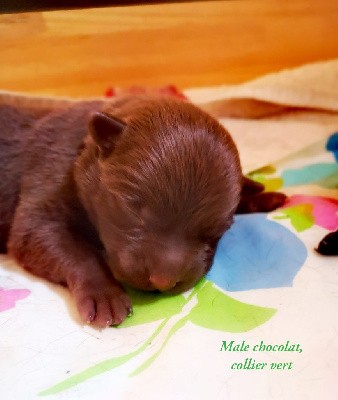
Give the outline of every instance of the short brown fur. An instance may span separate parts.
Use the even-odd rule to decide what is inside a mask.
[[[27,270],[52,282],[66,285],[73,295],[82,319],[101,327],[121,323],[131,310],[131,301],[120,284],[128,284],[142,290],[183,291],[193,286],[210,268],[218,238],[231,226],[234,212],[267,211],[280,205],[284,201],[285,195],[261,193],[264,187],[242,177],[238,153],[230,136],[218,122],[191,104],[176,99],[141,96],[136,97],[126,96],[111,102],[80,102],[74,106],[40,115],[28,109],[18,109],[12,106],[0,106],[0,165],[2,173],[0,184],[0,246],[2,251],[8,251]]]

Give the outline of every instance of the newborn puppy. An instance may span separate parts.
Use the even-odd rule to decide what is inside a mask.
[[[52,282],[67,286],[73,296],[82,320],[100,327],[120,324],[132,310],[132,305],[121,284],[127,284],[139,289],[149,291],[157,290],[173,293],[190,289],[210,268],[219,237],[231,226],[234,212],[269,211],[284,203],[285,196],[278,193],[261,193],[264,187],[243,177],[236,148],[229,134],[217,121],[191,104],[171,98],[159,98],[144,96],[126,96],[110,102],[86,102],[64,109],[38,116],[29,110],[22,110],[7,106],[0,107],[0,165],[3,176],[0,182],[0,245],[6,250],[27,270]]]

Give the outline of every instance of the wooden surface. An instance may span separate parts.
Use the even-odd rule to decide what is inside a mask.
[[[23,91],[33,93],[79,96],[102,95],[109,85],[127,86],[133,84],[156,86],[172,83],[181,88],[242,82],[266,73],[311,62],[338,57],[338,0],[253,1],[239,0],[109,8],[24,14],[0,15],[0,89]]]

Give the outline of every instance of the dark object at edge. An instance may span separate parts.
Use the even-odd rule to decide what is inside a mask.
[[[164,3],[185,3],[192,2],[192,0],[184,0],[186,1],[178,0],[175,1],[171,0],[149,1],[125,0],[120,0],[116,1],[110,0],[2,0],[0,3],[0,13],[17,13],[37,11],[47,11],[60,10],[75,9],[92,8],[118,6],[139,5],[146,5]]]
[[[338,230],[334,231],[336,232],[332,232],[327,235],[323,238],[319,244],[317,249],[315,250],[319,253],[323,255],[338,255]]]

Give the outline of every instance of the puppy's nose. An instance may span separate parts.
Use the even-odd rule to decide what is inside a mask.
[[[171,289],[176,286],[177,282],[174,280],[167,277],[158,275],[153,275],[155,276],[150,276],[149,280],[153,287],[161,291],[166,291]]]

